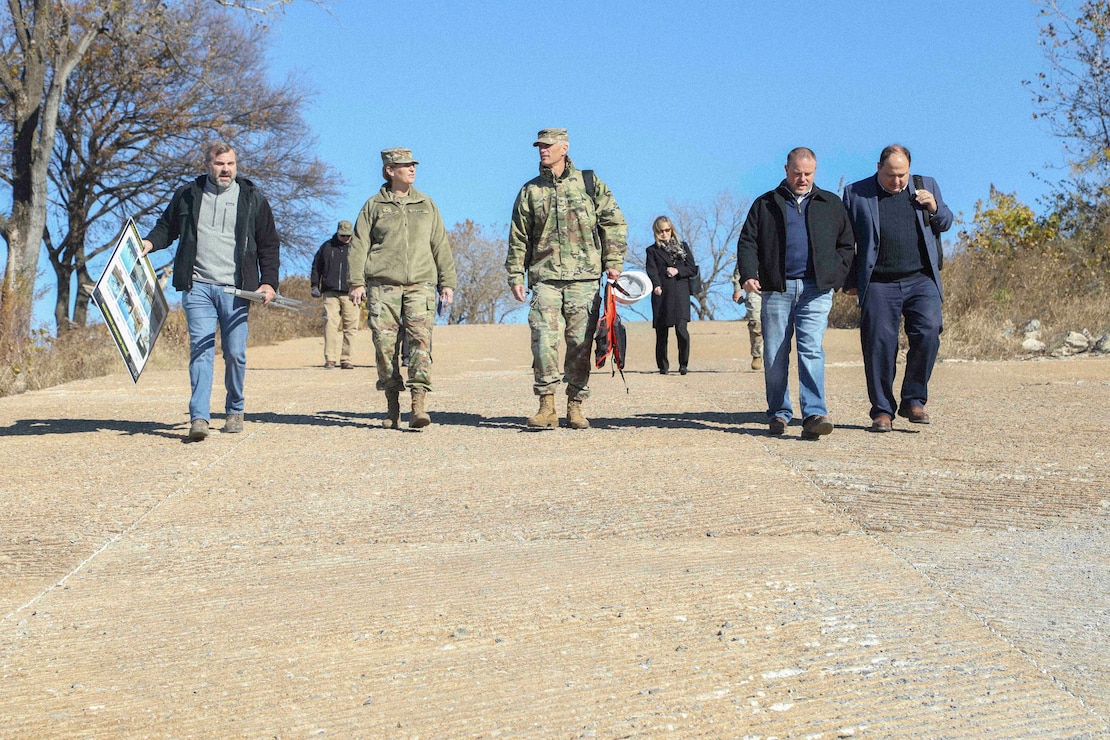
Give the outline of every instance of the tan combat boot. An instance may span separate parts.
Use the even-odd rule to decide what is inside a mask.
[[[751,369],[755,370],[759,370],[763,368],[763,346],[762,327],[760,321],[753,321],[748,324],[752,356]]]
[[[395,390],[391,391],[386,391],[387,409],[387,416],[382,422],[382,427],[386,429],[395,429],[399,428],[400,407],[399,402],[399,392]]]
[[[567,414],[567,427],[573,429],[587,429],[591,426],[582,412],[582,399],[568,399]]]
[[[426,391],[412,389],[411,393],[412,407],[409,422],[409,429],[422,429],[432,423],[430,417],[426,412],[424,407]]]
[[[526,422],[526,426],[532,428],[554,428],[558,426],[558,418],[554,403],[554,398],[553,394],[544,394],[539,397],[539,408],[536,414],[527,418]]]

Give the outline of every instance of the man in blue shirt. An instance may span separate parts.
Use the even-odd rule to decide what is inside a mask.
[[[743,290],[762,294],[761,320],[764,344],[764,366],[769,434],[782,435],[793,416],[789,387],[790,338],[796,334],[803,439],[816,439],[833,431],[824,394],[824,363],[823,340],[834,291],[842,286],[853,256],[853,231],[840,197],[814,185],[817,157],[809,148],[799,147],[789,151],[785,167],[786,177],[777,188],[758,197],[749,211],[738,240],[737,269]]]

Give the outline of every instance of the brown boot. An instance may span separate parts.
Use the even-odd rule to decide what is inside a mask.
[[[752,370],[758,370],[763,368],[763,341],[761,321],[749,321],[748,325],[752,359],[751,366]]]
[[[546,394],[539,397],[539,408],[536,414],[527,418],[526,422],[526,426],[532,428],[554,428],[558,426],[558,418],[554,403],[554,398],[553,394]]]
[[[568,399],[567,414],[567,427],[573,429],[587,429],[591,426],[582,412],[582,400],[575,398],[573,399]]]
[[[413,389],[411,393],[412,407],[409,422],[409,429],[422,429],[432,423],[430,417],[425,411],[424,405],[425,401],[425,391]]]
[[[387,416],[382,422],[383,428],[390,429],[395,429],[399,428],[400,407],[399,402],[399,392],[395,390],[391,391],[386,391],[387,409]]]

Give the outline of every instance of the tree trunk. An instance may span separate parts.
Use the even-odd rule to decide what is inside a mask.
[[[13,12],[19,57],[5,62],[7,66],[0,73],[12,123],[11,160],[12,197],[11,216],[4,225],[9,257],[3,283],[4,314],[12,322],[7,329],[24,335],[29,334],[38,261],[46,225],[48,167],[53,149],[62,94],[72,71],[85,54],[110,13],[104,6],[88,18],[89,24],[71,44],[63,34],[61,45],[54,37],[60,28],[67,31],[71,20],[70,9],[66,4],[37,0],[32,8],[20,8],[18,16]]]
[[[54,316],[58,336],[74,326],[69,318],[69,307],[73,270],[71,266],[66,264],[53,263],[56,279],[56,298],[54,310]]]
[[[73,314],[73,322],[75,326],[83,327],[87,325],[88,307],[96,283],[91,278],[84,263],[77,268],[77,292]]]
[[[13,128],[12,155],[12,211],[7,223],[6,236],[8,255],[3,292],[6,318],[11,321],[10,330],[21,335],[29,334],[38,256],[45,227],[45,169],[41,181],[41,187],[34,187],[39,178],[34,176],[34,140],[39,116],[37,108],[25,115],[18,115]]]

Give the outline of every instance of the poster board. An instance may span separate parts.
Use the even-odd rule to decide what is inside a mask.
[[[148,258],[142,254],[143,246],[137,227],[132,219],[128,220],[119,235],[104,270],[93,290],[92,297],[101,312],[133,381],[137,381],[153,349],[155,342],[168,314],[168,305]]]

